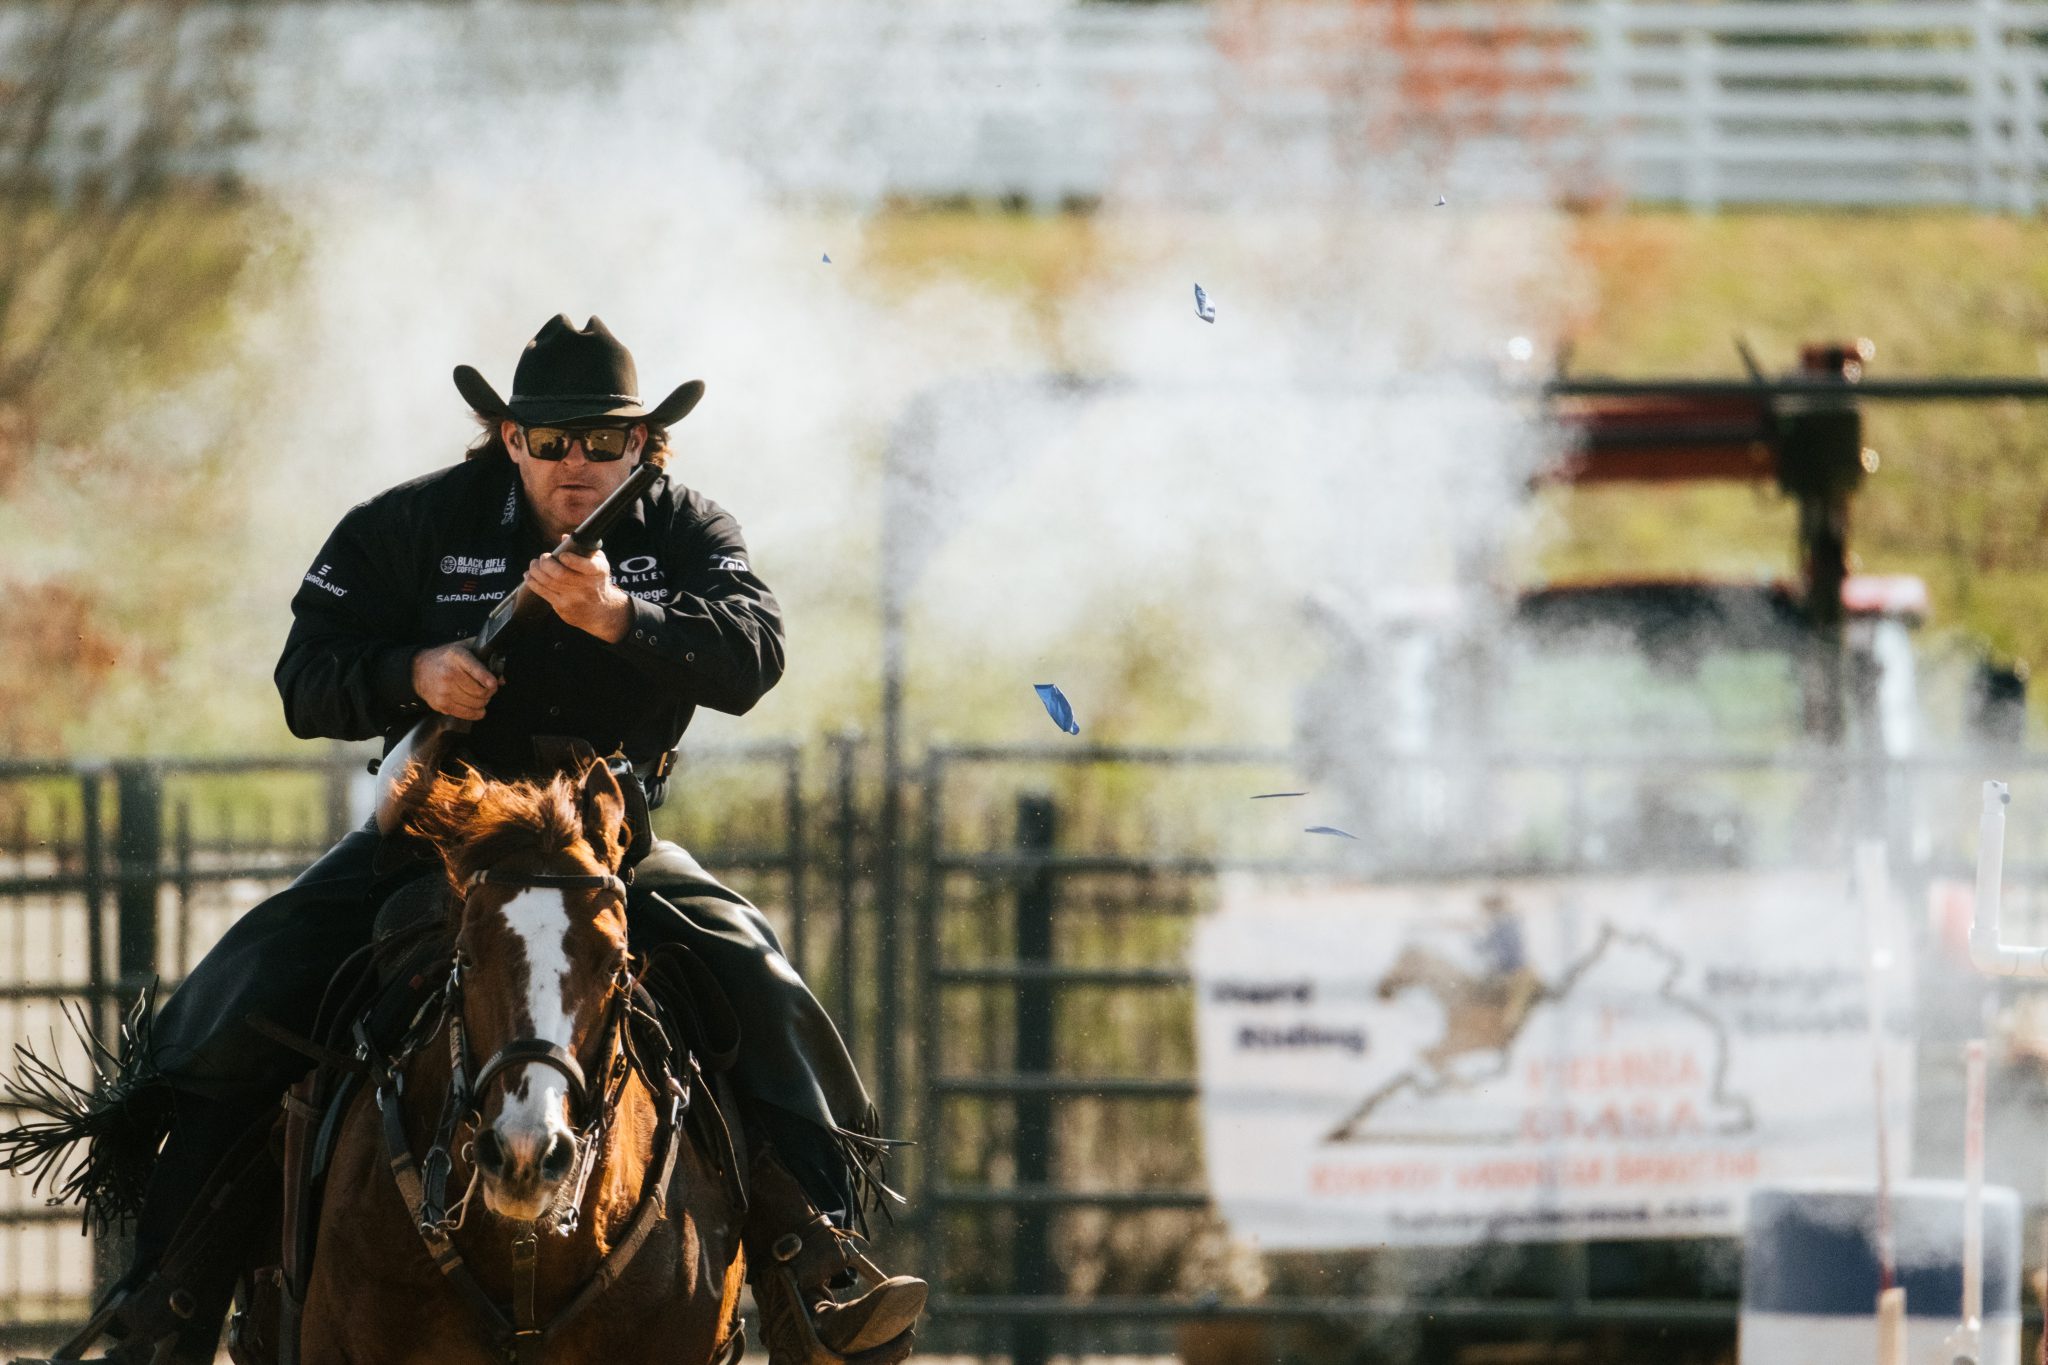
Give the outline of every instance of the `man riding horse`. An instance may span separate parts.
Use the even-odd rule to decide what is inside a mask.
[[[293,598],[294,621],[275,674],[291,730],[303,738],[384,739],[387,752],[429,712],[468,722],[458,756],[498,779],[544,776],[570,752],[623,755],[629,803],[660,804],[673,751],[698,705],[741,715],[775,685],[785,666],[780,607],[755,571],[734,518],[664,473],[587,557],[569,552],[565,539],[642,462],[665,465],[669,427],[696,406],[705,386],[692,380],[649,409],[639,401],[633,357],[595,316],[581,329],[557,315],[524,348],[507,401],[467,365],[454,380],[484,428],[463,462],[399,485],[349,510],[326,542]],[[312,1034],[323,989],[340,964],[370,940],[378,906],[398,883],[423,874],[416,854],[373,826],[351,833],[288,887],[240,918],[164,1005],[138,1074],[122,1078],[119,1100],[146,1153],[163,1134],[135,1213],[135,1259],[102,1311],[121,1361],[212,1361],[233,1275],[199,1270],[174,1283],[166,1253],[211,1173],[308,1065],[286,1040]],[[681,943],[711,968],[738,1012],[742,1041],[731,1075],[753,1151],[745,1243],[763,1313],[809,1314],[797,1335],[768,1323],[768,1341],[813,1339],[834,1355],[894,1359],[925,1302],[925,1282],[898,1275],[842,1302],[864,1260],[849,1241],[881,1186],[878,1118],[834,1025],[784,956],[766,918],[674,844],[655,840],[633,867],[626,916],[634,952]],[[521,582],[552,608],[507,640],[494,670],[468,646],[492,606]],[[803,1303],[759,1292],[762,1266],[791,1268]]]

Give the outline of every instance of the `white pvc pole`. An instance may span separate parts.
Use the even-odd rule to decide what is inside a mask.
[[[1961,1322],[1944,1343],[1943,1358],[1958,1365],[1976,1365],[1981,1360],[1983,1296],[1983,1227],[1982,1200],[1985,1154],[1986,1044],[1981,1038],[1965,1044],[1966,1092],[1964,1147],[1965,1196],[1963,1234],[1963,1282]]]
[[[1966,1044],[1967,1096],[1965,1156],[1966,1201],[1965,1205],[1964,1322],[1974,1331],[1981,1326],[1983,1307],[1983,1191],[1985,1160],[1986,1044],[1980,1038]]]
[[[1907,1365],[1906,1342],[1906,1305],[1904,1288],[1895,1286],[1881,1290],[1877,1302],[1878,1348],[1877,1355],[1878,1365]]]
[[[1895,1260],[1891,1204],[1888,1107],[1886,1102],[1884,1016],[1887,999],[1886,984],[1891,963],[1888,902],[1889,890],[1885,848],[1881,843],[1866,840],[1856,849],[1855,880],[1865,920],[1868,974],[1867,1000],[1876,1124],[1876,1231],[1880,1273],[1879,1324],[1881,1341],[1886,1340],[1887,1304],[1899,1303],[1898,1312],[1903,1314],[1902,1289],[1895,1301]]]
[[[1974,1331],[1985,1322],[1985,1040],[1977,1038],[1968,1045],[1968,1071],[1970,1075],[1970,1096],[1962,1156],[1962,1177],[1965,1186],[1962,1213],[1962,1318]]]
[[[2048,947],[2005,945],[2000,938],[2003,849],[2009,791],[2005,783],[1987,780],[1983,785],[1975,903],[1969,941],[1971,963],[1980,971],[1989,975],[2048,979]]]

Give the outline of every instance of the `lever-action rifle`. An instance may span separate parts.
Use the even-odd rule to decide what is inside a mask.
[[[450,736],[470,730],[470,721],[431,712],[420,720],[376,765],[379,782],[375,821],[381,833],[396,830],[424,782],[430,781],[438,769]],[[604,535],[660,474],[660,467],[643,462],[579,525],[567,535],[555,553],[571,553],[589,557],[600,548]],[[527,590],[523,581],[498,602],[468,646],[486,665],[495,666],[502,653],[508,629],[552,609],[545,600]]]

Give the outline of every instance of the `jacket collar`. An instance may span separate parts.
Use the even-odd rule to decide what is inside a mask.
[[[537,520],[525,495],[517,467],[508,456],[501,455],[495,458],[497,466],[487,482],[487,498],[484,505],[491,509],[486,520],[495,534],[514,540],[537,540],[540,536]],[[647,524],[646,504],[651,499],[660,499],[672,485],[665,469],[643,496],[625,511],[620,523]]]

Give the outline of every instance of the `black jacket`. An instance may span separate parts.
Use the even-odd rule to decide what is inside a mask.
[[[503,684],[470,734],[467,753],[490,770],[510,774],[529,766],[536,735],[585,738],[602,754],[622,748],[635,763],[648,763],[675,745],[699,705],[734,714],[745,713],[777,682],[785,664],[780,608],[753,570],[737,522],[717,504],[663,476],[614,527],[603,545],[615,582],[635,598],[632,628],[619,644],[605,643],[548,613],[520,627],[504,648]],[[294,622],[275,672],[290,729],[301,738],[384,738],[386,750],[426,712],[410,682],[414,653],[475,634],[494,603],[517,584],[530,562],[548,549],[507,457],[474,458],[393,488],[351,509],[329,537],[293,599]]]

